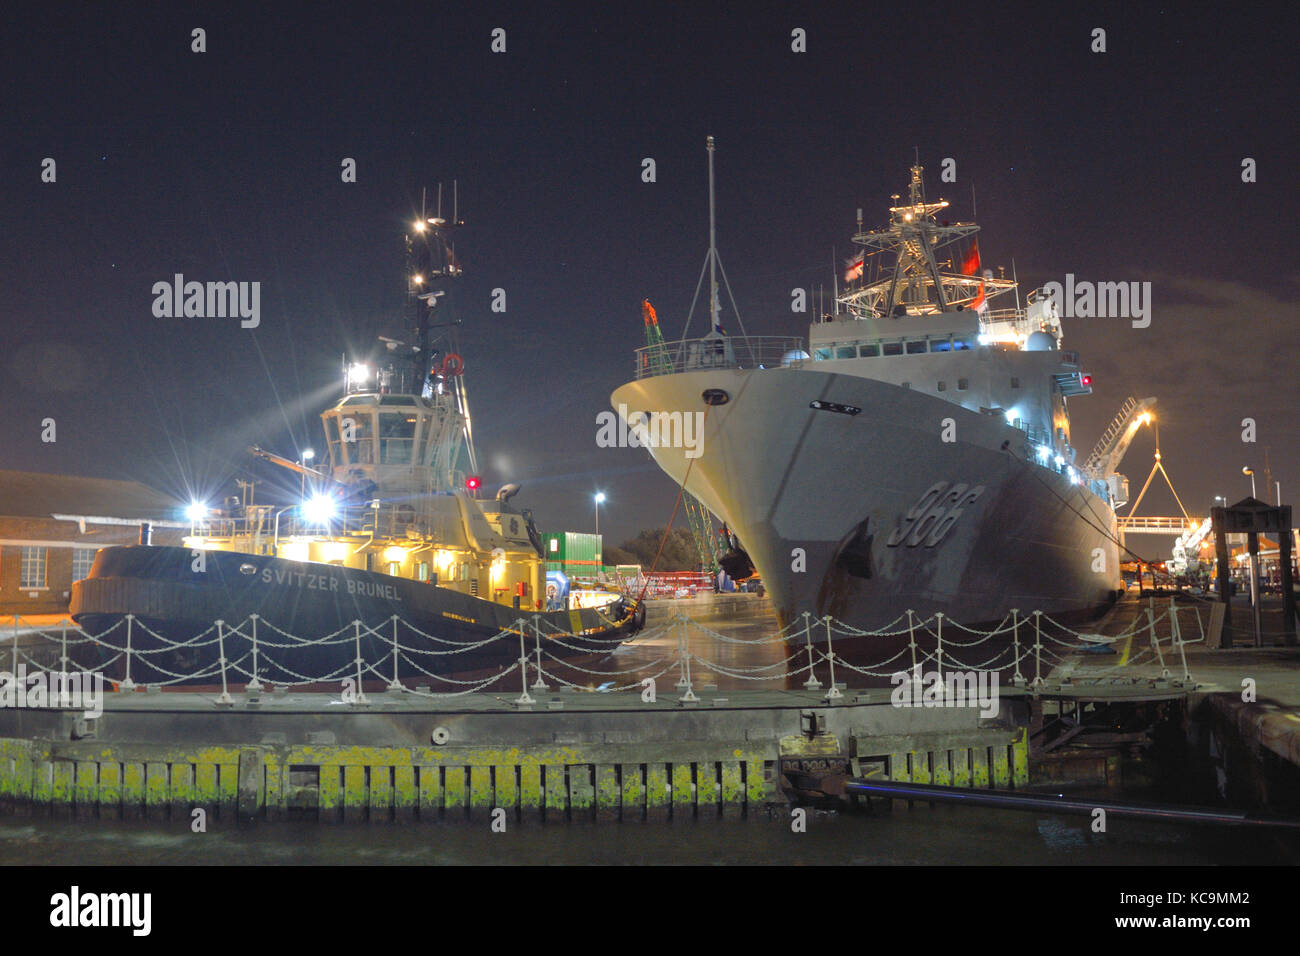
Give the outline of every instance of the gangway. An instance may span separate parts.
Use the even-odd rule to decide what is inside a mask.
[[[1139,428],[1152,420],[1151,409],[1157,401],[1154,397],[1139,399],[1130,395],[1101,437],[1080,470],[1088,478],[1109,481],[1124,457]],[[1112,495],[1119,505],[1127,502],[1117,500],[1122,496],[1116,493],[1127,481],[1112,482]]]

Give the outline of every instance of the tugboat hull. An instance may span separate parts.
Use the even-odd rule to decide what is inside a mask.
[[[229,685],[244,684],[253,678],[254,628],[257,642],[257,677],[266,684],[333,684],[356,679],[360,655],[362,683],[393,680],[394,637],[399,648],[396,674],[405,684],[427,683],[434,692],[462,691],[517,664],[520,656],[520,621],[530,668],[536,665],[537,626],[546,670],[576,684],[591,682],[583,669],[598,665],[644,624],[644,615],[630,613],[622,601],[605,608],[543,613],[508,607],[432,584],[351,568],[258,555],[168,547],[128,546],[101,549],[87,578],[72,585],[71,616],[85,631],[104,638],[97,663],[114,681],[127,678],[125,649],[130,625],[130,679],[137,684],[220,685],[223,653]]]

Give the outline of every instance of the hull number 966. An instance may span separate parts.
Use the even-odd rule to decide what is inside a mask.
[[[944,538],[960,518],[965,508],[978,499],[985,489],[983,485],[971,486],[965,483],[937,482],[930,487],[900,520],[899,525],[891,534],[887,541],[887,546],[894,547],[901,545],[934,547]]]

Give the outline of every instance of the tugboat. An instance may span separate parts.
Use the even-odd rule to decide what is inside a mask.
[[[545,573],[541,539],[531,514],[510,504],[520,486],[508,483],[491,498],[481,497],[461,357],[454,350],[456,321],[444,321],[440,301],[463,272],[448,235],[461,222],[423,214],[407,235],[408,292],[414,317],[414,345],[383,338],[390,363],[343,362],[343,396],[321,415],[328,445],[329,468],[322,471],[254,447],[252,455],[300,475],[301,502],[287,506],[253,503],[249,484],[219,510],[197,503],[190,510],[191,532],[181,547],[150,546],[144,528],[140,545],[100,549],[87,578],[72,585],[71,614],[80,627],[97,634],[116,627],[113,646],[124,648],[128,625],[132,659],[105,650],[103,664],[112,679],[133,683],[220,684],[224,656],[230,683],[336,683],[363,670],[364,681],[434,678],[434,691],[465,690],[464,682],[485,680],[518,662],[522,646],[533,664],[540,644],[546,669],[580,681],[584,668],[600,661],[644,625],[645,608],[612,592],[605,606],[544,611]]]

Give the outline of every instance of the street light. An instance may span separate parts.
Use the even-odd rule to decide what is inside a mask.
[[[1256,498],[1256,488],[1253,468],[1246,466],[1242,470],[1244,475],[1250,476],[1252,489],[1252,498]]]
[[[301,456],[300,464],[305,466],[307,462],[314,458],[314,449],[307,448],[302,451]],[[300,473],[300,505],[305,499],[305,472]]]
[[[595,509],[595,532],[598,537],[599,535],[599,507],[606,499],[604,492],[598,492],[594,495]]]

